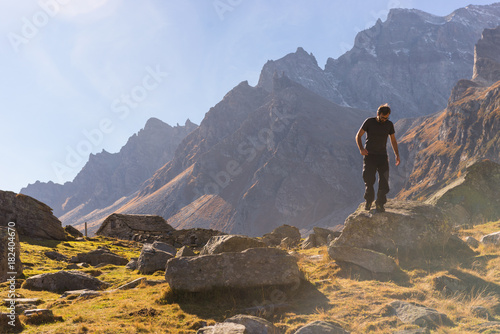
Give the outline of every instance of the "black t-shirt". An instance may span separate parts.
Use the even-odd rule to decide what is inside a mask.
[[[395,133],[394,126],[392,122],[388,120],[382,123],[377,121],[376,117],[372,117],[365,120],[361,128],[366,132],[366,137],[365,148],[369,154],[383,154],[387,155],[387,151],[386,149],[388,136]]]

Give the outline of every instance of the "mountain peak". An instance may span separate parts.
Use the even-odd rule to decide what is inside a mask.
[[[495,82],[500,80],[500,27],[493,29],[485,29],[482,34],[481,38],[475,46],[474,61],[473,81],[489,86]]]

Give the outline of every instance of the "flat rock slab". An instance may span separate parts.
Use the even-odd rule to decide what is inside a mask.
[[[423,306],[421,306],[402,301],[395,301],[388,304],[394,311],[395,314],[402,322],[417,325],[421,327],[432,328],[445,325],[446,326],[452,326],[453,322],[448,318],[448,316],[433,309]]]
[[[400,269],[393,259],[382,253],[367,249],[345,246],[330,246],[328,249],[328,253],[331,259],[355,264],[364,268],[374,273],[392,273]]]
[[[216,325],[212,326],[203,327],[197,331],[197,334],[247,334],[247,332],[245,326],[240,324],[233,323],[227,322],[229,323],[217,323]]]
[[[14,300],[16,305],[25,304],[38,305],[44,302],[43,301],[41,298],[15,298]],[[11,304],[11,300],[13,299],[4,299],[4,306],[10,306]]]
[[[300,285],[300,274],[296,258],[279,249],[273,248],[252,248],[239,253],[226,253],[188,257],[172,258],[167,263],[165,275],[165,279],[173,290],[196,292],[210,290],[216,288],[246,288],[275,285]]]

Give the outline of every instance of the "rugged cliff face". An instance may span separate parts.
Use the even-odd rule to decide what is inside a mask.
[[[172,159],[175,150],[181,140],[198,126],[188,120],[184,126],[172,127],[153,117],[146,124],[144,128],[130,138],[125,146],[117,154],[112,154],[105,151],[97,154],[91,154],[88,162],[72,182],[68,182],[63,185],[55,184],[51,182],[47,183],[37,182],[22,189],[21,193],[37,198],[53,208],[55,215],[60,217],[77,207],[82,215],[98,208],[106,207],[118,199],[133,192],[159,168]]]
[[[487,29],[476,46],[474,72],[474,80],[460,80],[453,90],[446,109],[437,114],[416,120],[400,141],[400,151],[403,157],[403,165],[399,170],[400,176],[399,180],[406,183],[395,186],[403,188],[398,196],[402,198],[424,198],[443,185],[447,178],[464,171],[466,167],[479,160],[488,159],[496,163],[500,163],[500,72],[494,72],[500,65],[496,51],[500,35],[500,27],[495,29]]]
[[[102,219],[113,210],[128,213],[151,213],[163,215],[174,228],[202,227],[249,235],[261,235],[285,223],[302,228],[314,225],[332,225],[341,223],[346,214],[359,204],[363,189],[360,173],[362,160],[356,147],[353,137],[363,120],[371,115],[360,110],[339,106],[315,94],[285,77],[275,77],[271,94],[260,88],[252,88],[246,82],[239,85],[208,113],[198,129],[185,139],[178,149],[175,158],[156,173],[133,198],[128,198],[126,202],[106,211],[96,212],[81,219],[91,221]]]
[[[392,9],[385,22],[379,20],[374,27],[358,33],[352,49],[337,59],[328,59],[324,70],[319,68],[314,57],[300,48],[294,53],[275,61],[270,61],[264,66],[258,85],[268,90],[274,72],[284,73],[292,79],[322,96],[336,103],[366,110],[375,110],[382,103],[389,102],[394,111],[392,118],[398,119],[432,114],[445,108],[452,89],[458,80],[471,77],[474,60],[474,46],[485,28],[494,28],[500,24],[500,3],[486,6],[470,6],[456,10],[448,16],[440,17],[416,10],[402,9]]]

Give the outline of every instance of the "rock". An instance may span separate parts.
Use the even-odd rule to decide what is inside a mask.
[[[473,296],[479,292],[487,294],[500,294],[500,285],[490,281],[487,281],[479,277],[457,269],[450,269],[447,274],[436,277],[433,282],[434,286],[437,290],[446,292],[448,294],[466,293]]]
[[[481,318],[487,319],[491,319],[492,317],[487,308],[486,308],[482,306],[472,306],[471,309],[471,313],[475,316]]]
[[[126,290],[134,288],[141,284],[142,282],[146,281],[146,279],[145,277],[141,277],[123,285],[117,288],[119,290]]]
[[[223,323],[217,323],[216,325],[212,326],[203,327],[197,331],[197,334],[248,334],[244,325],[229,322],[225,323],[226,322]]]
[[[135,234],[151,234],[160,236],[174,230],[165,220],[163,217],[154,215],[142,215],[120,214],[114,213],[105,219],[100,227],[95,234],[127,240],[131,240]]]
[[[173,246],[167,243],[158,241],[154,241],[152,245],[153,248],[166,252],[172,254],[176,254],[176,248]]]
[[[340,236],[342,232],[338,231],[333,231],[328,229],[317,227],[313,227],[314,234],[316,237],[316,243],[317,247],[329,244],[328,240],[330,239],[332,240]]]
[[[292,239],[288,237],[285,237],[285,238],[281,240],[281,242],[279,246],[280,248],[289,249],[293,248],[297,245],[297,241]]]
[[[43,301],[41,298],[16,298],[14,299],[16,306],[18,306],[24,304],[38,305],[44,302]],[[11,304],[12,299],[4,299],[4,306],[10,306]]]
[[[280,226],[275,229],[270,233],[265,234],[262,238],[263,243],[264,242],[269,246],[276,246],[280,245],[282,240],[287,237],[291,239],[294,243],[298,244],[300,242],[301,236],[299,229],[293,226],[288,225],[284,225]]]
[[[433,251],[442,250],[451,235],[451,227],[440,210],[433,206],[411,201],[388,201],[385,213],[376,213],[365,211],[362,206],[347,218],[341,235],[331,245],[336,246],[347,246],[371,249],[389,255],[397,255],[400,259],[405,256],[412,257],[418,257]]]
[[[137,268],[140,274],[151,274],[158,270],[165,270],[167,260],[175,256],[175,249],[173,253],[169,253],[153,247],[154,244],[144,244],[139,257],[137,261]]]
[[[470,236],[469,236],[465,238],[465,243],[471,247],[475,248],[479,247],[479,241],[474,238]]]
[[[99,248],[91,252],[85,253],[80,253],[76,256],[71,258],[71,262],[76,263],[84,262],[94,266],[101,264],[126,265],[129,261],[127,259],[116,254],[111,252],[108,248]]]
[[[351,332],[346,331],[337,324],[329,322],[323,321],[315,321],[308,324],[298,329],[294,334],[347,334]]]
[[[69,258],[62,254],[58,252],[54,251],[48,251],[43,254],[46,256],[50,259],[57,261],[68,262],[69,260]]]
[[[434,278],[433,283],[435,289],[444,293],[447,295],[454,295],[458,293],[465,292],[468,288],[465,282],[457,278],[446,275],[442,275]]]
[[[469,246],[469,245],[456,235],[451,235],[444,247],[445,252],[449,254],[453,254],[456,258],[457,257],[464,259],[466,258],[475,256],[476,254]]]
[[[420,326],[420,327],[435,328],[439,326],[452,326],[453,322],[448,318],[448,316],[433,309],[423,306],[421,306],[402,301],[395,301],[388,304],[389,307],[393,310],[395,314],[403,323],[414,324]]]
[[[177,252],[175,256],[176,257],[190,256],[194,256],[196,255],[191,248],[190,248],[186,246],[182,246]]]
[[[305,238],[303,242],[302,240],[301,247],[303,249],[308,249],[316,247],[316,236],[315,234],[311,234]]]
[[[59,298],[75,299],[79,298],[83,299],[87,299],[92,297],[96,297],[102,294],[102,291],[98,291],[90,289],[81,289],[77,290],[72,290],[63,292]]]
[[[80,237],[84,237],[84,235],[78,230],[74,227],[70,225],[66,225],[64,228],[65,232],[72,236],[72,237],[76,238]]]
[[[398,266],[393,259],[382,253],[367,249],[345,246],[330,246],[328,249],[328,253],[331,259],[338,261],[342,261],[355,264],[364,268],[374,273],[391,273],[398,270]]]
[[[126,264],[125,268],[131,270],[136,270],[137,268],[137,264],[138,258],[131,258],[129,262]]]
[[[234,323],[242,325],[245,327],[245,334],[278,334],[279,332],[277,328],[270,322],[262,318],[257,317],[249,315],[244,315],[240,314],[227,319],[223,322],[228,323]]]
[[[200,253],[200,255],[213,254],[218,254],[226,252],[240,252],[250,248],[266,247],[265,243],[257,239],[241,235],[222,235],[220,236],[213,236],[203,248]]]
[[[10,222],[15,222],[15,227],[19,235],[35,238],[62,240],[66,240],[66,235],[61,223],[52,213],[52,209],[43,203],[31,197],[25,195],[7,191],[0,191],[0,226],[6,226]]]
[[[34,309],[30,310],[24,310],[25,322],[28,324],[38,325],[41,324],[54,322],[59,321],[63,321],[63,318],[54,316],[52,310],[48,309]]]
[[[86,289],[97,290],[104,289],[110,286],[110,284],[93,277],[88,274],[76,271],[58,271],[60,272],[36,275],[28,278],[23,285],[23,288],[34,290],[45,290],[55,292],[62,292],[70,290]]]
[[[488,86],[500,80],[500,28],[492,29],[484,29],[481,38],[475,46],[475,60],[473,76],[472,80]]]
[[[7,228],[9,227],[0,226],[0,283],[6,281],[12,277],[12,276],[17,277],[21,276],[23,272],[23,267],[20,258],[20,254],[21,250],[18,235],[15,230]],[[14,254],[14,260],[12,264],[12,254]]]
[[[169,260],[166,267],[165,278],[173,290],[183,290],[193,292],[209,290],[216,288],[246,288],[275,285],[284,285],[291,286],[300,284],[300,275],[296,258],[279,249],[271,248],[252,248],[239,253],[234,252],[200,256],[174,258]]]
[[[500,230],[499,232],[495,232],[484,236],[481,238],[480,242],[486,245],[493,245],[497,246],[500,245]]]

